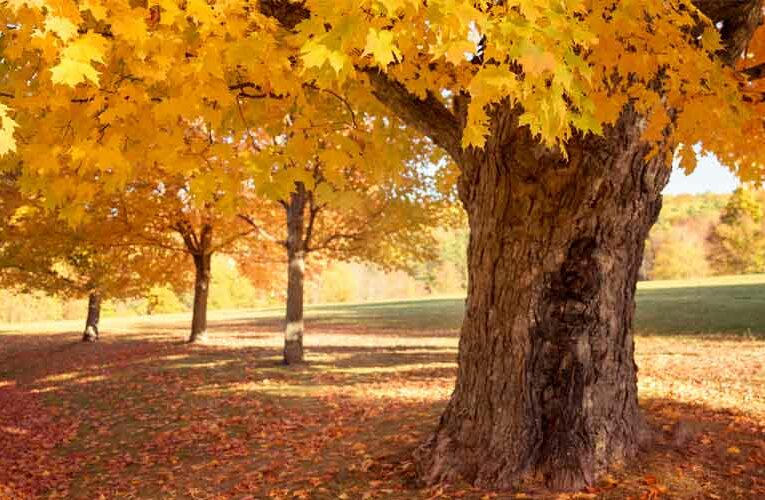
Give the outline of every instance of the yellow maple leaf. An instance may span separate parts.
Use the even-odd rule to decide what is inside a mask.
[[[532,50],[523,54],[519,59],[520,64],[523,66],[525,72],[536,75],[540,74],[546,71],[550,71],[554,70],[557,63],[554,55],[547,51]]]
[[[9,5],[12,10],[16,11],[25,6],[29,6],[31,8],[42,8],[45,4],[44,0],[9,0]]]
[[[414,5],[418,5],[413,2],[407,2],[407,0],[380,0],[380,3],[386,10],[390,15],[394,15],[398,10],[406,7],[408,3],[413,3]]]
[[[9,108],[1,103],[0,105],[0,157],[1,157],[10,152],[15,152],[16,146],[14,136],[14,131],[18,124],[8,116]]]
[[[459,64],[467,61],[469,56],[476,52],[476,47],[474,43],[468,40],[453,42],[449,45],[444,55],[447,61],[455,65],[459,65]]]
[[[720,33],[713,27],[708,26],[704,30],[701,36],[701,43],[703,48],[708,51],[713,53],[723,49]]]
[[[215,14],[211,7],[208,4],[206,0],[189,0],[187,4],[187,13],[198,23],[208,25],[212,25],[215,20]]]
[[[302,53],[302,59],[306,68],[314,67],[319,68],[323,67],[325,63],[329,62],[330,66],[334,69],[336,73],[340,73],[344,67],[347,57],[341,52],[330,50],[326,45],[312,41],[309,41],[304,45]]]
[[[51,68],[51,80],[55,83],[73,87],[88,80],[92,81],[93,83],[98,84],[99,76],[96,70],[89,64],[84,62],[71,59],[62,59],[59,64]]]
[[[397,59],[401,59],[401,54],[399,50],[393,43],[393,32],[386,30],[378,31],[373,28],[370,28],[367,35],[366,44],[364,51],[364,55],[371,54],[380,67],[385,68],[389,64]]]
[[[471,146],[482,149],[486,141],[486,138],[490,133],[487,122],[480,120],[478,121],[469,121],[463,132],[462,143],[462,147],[466,149]]]
[[[77,33],[78,29],[77,25],[70,20],[64,17],[54,16],[48,16],[45,20],[45,27],[46,31],[52,32],[58,36],[62,41],[67,41],[74,37]]]
[[[106,43],[105,39],[98,35],[90,33],[81,37],[67,46],[62,52],[62,59],[70,59],[85,63],[92,61],[104,63],[104,54],[106,50]]]
[[[690,175],[695,169],[697,165],[697,157],[693,149],[688,147],[684,147],[678,152],[680,160],[680,167],[682,168],[686,175]]]
[[[162,13],[160,17],[160,24],[167,25],[171,24],[183,13],[174,0],[155,0],[150,2],[149,6],[157,5],[162,9]]]

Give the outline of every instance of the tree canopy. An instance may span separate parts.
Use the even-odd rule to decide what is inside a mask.
[[[529,2],[408,1],[326,2],[260,1],[257,9],[247,1],[177,3],[171,0],[126,3],[103,0],[52,2],[14,0],[3,5],[2,48],[1,152],[17,151],[29,188],[49,186],[49,203],[66,202],[76,219],[78,203],[89,197],[88,177],[119,189],[134,170],[159,161],[175,169],[187,168],[195,153],[180,122],[199,123],[219,135],[254,127],[280,126],[286,111],[318,88],[337,91],[361,81],[380,100],[455,156],[466,148],[483,146],[489,133],[491,108],[506,101],[523,109],[518,119],[546,144],[562,146],[573,132],[601,132],[604,124],[613,123],[628,101],[645,117],[644,138],[651,140],[670,133],[688,169],[696,158],[689,145],[698,144],[722,158],[746,180],[760,176],[762,87],[746,81],[758,74],[762,35],[754,38],[742,63],[735,63],[759,20],[759,2],[682,1],[652,2],[596,0]],[[361,90],[352,97],[369,101],[370,94]],[[259,100],[242,114],[243,104]],[[77,185],[62,180],[77,175]],[[217,156],[232,154],[219,147]]]

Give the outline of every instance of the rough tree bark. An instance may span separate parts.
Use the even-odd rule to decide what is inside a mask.
[[[288,281],[285,326],[285,341],[283,355],[283,360],[286,365],[304,363],[303,339],[304,331],[303,311],[304,299],[305,244],[304,236],[305,228],[305,211],[307,200],[307,193],[302,183],[298,182],[296,186],[296,191],[291,194],[289,202],[285,204],[287,215],[287,230],[288,234],[286,243],[288,258]]]
[[[84,333],[82,338],[83,342],[96,342],[99,338],[99,331],[98,327],[100,318],[101,296],[98,292],[92,292],[89,294],[88,307],[88,311]]]
[[[460,163],[463,173],[458,189],[470,222],[468,297],[459,350],[459,369],[455,391],[433,437],[418,452],[424,480],[431,482],[462,477],[480,485],[507,488],[541,481],[556,489],[579,488],[591,483],[608,465],[635,455],[640,427],[631,325],[634,311],[634,293],[645,240],[661,206],[661,193],[671,170],[659,157],[644,161],[648,147],[640,141],[640,117],[627,111],[619,122],[602,137],[579,137],[568,143],[568,161],[539,145],[524,128],[518,128],[512,113],[496,117],[493,139],[484,151],[462,155]]]
[[[192,323],[190,336],[188,342],[195,343],[205,340],[207,331],[207,306],[211,276],[211,269],[213,226],[207,223],[203,224],[197,234],[189,221],[181,220],[176,223],[175,228],[183,239],[188,253],[192,256],[195,268],[195,282]]]
[[[193,257],[195,268],[195,282],[192,323],[191,332],[189,339],[189,343],[195,343],[205,340],[207,331],[207,307],[211,274],[211,254],[195,254]]]
[[[575,137],[567,144],[568,160],[544,148],[519,126],[513,112],[506,110],[496,112],[485,151],[462,151],[459,140],[464,123],[466,96],[456,96],[453,109],[445,108],[434,94],[420,100],[380,72],[367,71],[375,95],[394,112],[446,150],[461,167],[460,196],[469,217],[470,228],[468,296],[458,358],[459,367],[455,390],[433,436],[416,453],[422,478],[429,483],[461,477],[484,487],[507,488],[542,482],[555,489],[575,489],[590,483],[610,465],[635,455],[640,428],[632,331],[635,286],[645,239],[658,214],[670,169],[660,157],[645,161],[649,147],[638,139],[644,122],[629,109],[602,137]],[[762,1],[698,0],[694,3],[722,26],[726,51],[719,56],[733,65],[762,17]]]

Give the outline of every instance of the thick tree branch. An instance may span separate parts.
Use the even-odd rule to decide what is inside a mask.
[[[756,28],[763,22],[763,0],[693,0],[694,5],[715,24],[721,23],[720,34],[726,48],[721,57],[728,65],[734,65],[744,51]]]
[[[202,250],[199,245],[199,242],[190,224],[186,220],[182,220],[172,227],[181,235],[181,236],[189,252],[194,255],[202,254]]]
[[[457,118],[431,93],[423,100],[408,91],[402,84],[391,79],[375,68],[359,68],[368,75],[376,98],[407,123],[429,137],[453,156],[459,155],[461,151],[460,143],[461,131]],[[310,12],[303,2],[291,2],[287,0],[260,0],[259,5],[261,13],[274,18],[286,29],[292,30],[302,21],[310,17]]]
[[[202,255],[207,255],[212,253],[212,247],[213,229],[211,225],[205,222],[200,230],[200,235],[198,240],[198,244]]]
[[[742,72],[749,77],[750,80],[755,80],[765,78],[765,63],[761,63],[754,66],[744,69]]]
[[[371,68],[365,68],[361,70],[368,75],[375,97],[406,123],[414,127],[456,158],[461,154],[461,130],[458,120],[449,109],[430,92],[424,100],[419,98],[407,90],[404,85],[390,78],[379,70]]]

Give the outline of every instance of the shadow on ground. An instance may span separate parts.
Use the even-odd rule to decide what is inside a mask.
[[[182,321],[150,322],[143,320],[104,329],[102,341],[91,345],[79,342],[79,332],[36,334],[0,333],[0,496],[79,498],[341,498],[488,498],[494,494],[458,484],[426,488],[417,483],[411,453],[433,429],[454,385],[457,339],[454,316],[461,301],[442,300],[420,307],[419,320],[408,314],[404,302],[350,307],[341,315],[335,306],[313,309],[307,336],[308,365],[296,367],[281,366],[281,321],[274,315],[259,318],[231,317],[211,322],[209,343],[200,347],[183,344],[187,325]],[[592,498],[750,498],[765,497],[765,406],[764,343],[740,338],[700,340],[694,337],[639,337],[637,348],[643,409],[656,437],[635,461],[615,469],[587,493]],[[549,492],[527,491],[533,497],[548,498]],[[513,498],[506,491],[495,498]]]

